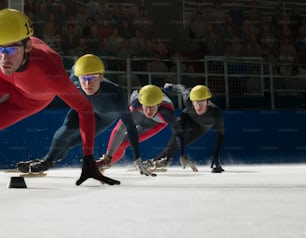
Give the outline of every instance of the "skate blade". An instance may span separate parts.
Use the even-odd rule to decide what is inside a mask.
[[[6,173],[21,173],[17,170],[19,169],[7,169],[3,171]]]
[[[7,169],[3,171],[6,173],[17,173],[20,175],[18,176],[25,177],[43,177],[47,175],[47,173],[45,172],[31,173],[27,173],[21,172],[17,169]]]
[[[193,172],[198,172],[198,170],[196,166],[192,165],[191,168]]]
[[[167,168],[155,168],[153,169],[148,169],[148,171],[152,173],[161,172],[167,172]]]
[[[38,173],[20,173],[20,175],[18,176],[23,177],[44,177],[48,174],[44,172],[40,172]]]
[[[220,173],[224,172],[224,169],[219,169],[213,168],[211,172],[214,173]]]
[[[151,168],[153,169],[147,169],[148,171],[152,173],[159,172],[166,172],[167,170],[167,168],[153,168],[155,169]],[[134,168],[128,168],[127,172],[128,171],[129,172],[140,171],[138,169]]]

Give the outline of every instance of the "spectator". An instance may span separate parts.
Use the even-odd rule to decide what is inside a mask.
[[[224,10],[223,6],[220,0],[216,0],[214,3],[214,9],[212,9],[210,20],[210,22],[214,22],[216,18],[217,19],[220,19],[220,21],[225,21],[226,15],[227,15],[226,10]]]
[[[73,56],[81,56],[85,54],[92,53],[93,51],[94,50],[90,48],[87,43],[87,39],[81,38],[79,40],[79,44],[77,45],[75,49],[73,49]]]
[[[117,56],[122,59],[132,58],[135,54],[135,52],[132,47],[131,49],[130,40],[128,39],[124,39],[122,43],[122,46],[118,49],[118,53]]]
[[[282,19],[282,21],[280,23],[280,27],[279,38],[285,38],[283,37],[293,39],[292,29],[291,31],[290,26],[290,22],[288,21],[290,21],[288,16],[284,16]]]
[[[244,20],[244,14],[243,10],[242,10],[237,2],[238,1],[232,1],[231,4],[230,11],[229,9],[228,15],[232,18],[234,27],[236,29],[234,30],[236,33],[240,33],[241,27]]]
[[[243,22],[241,30],[241,38],[242,42],[250,42],[251,40],[251,36],[254,35],[257,39],[259,35],[259,29],[253,24],[252,24],[250,20],[246,18]]]
[[[200,10],[198,10],[195,15],[192,19],[190,24],[190,28],[191,38],[193,39],[200,40],[205,37],[206,33],[207,33],[207,29],[206,22],[202,13]]]
[[[80,34],[82,34],[82,30],[85,25],[87,17],[88,17],[87,12],[87,6],[84,4],[80,3],[79,5],[78,3],[77,13],[75,15],[75,23],[76,29],[78,29],[80,30]]]
[[[154,33],[152,31],[152,20],[149,18],[145,12],[145,8],[143,6],[139,6],[138,11],[137,17],[136,15],[133,20],[133,24],[134,28],[138,28],[142,30],[145,38],[149,39],[150,38],[151,38]]]
[[[43,30],[43,34],[42,37],[46,43],[50,46],[54,45],[55,43],[55,35],[58,29],[56,29],[56,24],[54,19],[55,19],[54,13],[51,11],[50,13],[49,11],[47,22],[46,22]]]
[[[112,35],[108,38],[108,42],[109,50],[112,56],[117,56],[118,49],[122,46],[123,40],[123,39],[119,32],[118,27],[114,26],[112,30]]]
[[[75,55],[75,50],[79,43],[80,39],[80,35],[76,33],[75,26],[72,22],[67,25],[67,29],[64,31],[63,36],[63,46],[64,52],[68,54],[69,55]]]
[[[224,43],[223,39],[218,36],[213,30],[210,30],[209,32],[208,39],[206,45],[206,47],[207,55],[214,56],[223,56],[224,54]]]
[[[169,69],[167,65],[160,56],[160,53],[155,51],[153,61],[150,63],[148,63],[148,71],[150,71],[154,73],[165,73],[169,72]],[[165,74],[153,74],[152,77],[152,84],[162,87],[165,83]]]
[[[271,15],[266,16],[265,15],[263,24],[266,25],[271,25],[271,29],[273,29],[273,33],[277,32],[276,33],[280,32],[280,23],[282,19],[283,15],[282,13],[282,9],[280,4],[279,4],[275,6],[274,13]]]
[[[302,23],[298,30],[298,35],[297,37],[301,39],[305,37],[306,37],[306,19],[305,17],[302,21]]]
[[[119,27],[119,31],[121,36],[123,37],[121,38],[127,39],[131,39],[134,35],[134,30],[132,25],[128,19],[127,18],[123,18],[125,19],[122,19],[122,23]]]
[[[66,51],[65,53],[63,46],[63,41],[62,37],[60,33],[55,33],[54,44],[50,46],[59,54],[59,55],[64,56],[66,55]]]
[[[256,35],[255,34],[251,34],[249,38],[246,40],[244,40],[244,44],[246,49],[246,53],[245,56],[254,57],[261,57],[262,55],[262,48],[259,43]]]
[[[39,1],[41,2],[36,3],[34,15],[34,20],[35,34],[37,37],[41,37],[43,36],[43,32],[45,24],[47,21],[47,17],[48,15],[46,3],[43,1]]]
[[[153,50],[154,51],[159,53],[159,57],[162,58],[166,58],[168,57],[168,53],[169,53],[167,45],[159,38],[156,38],[152,40],[152,44]]]
[[[232,38],[233,32],[233,28],[232,19],[228,16],[227,17],[226,15],[225,22],[218,18],[217,17],[213,23],[209,25],[209,31],[214,31],[217,36],[219,39],[223,39],[224,42],[228,42]]]
[[[143,2],[142,0],[133,0],[130,6],[129,5],[128,13],[131,18],[132,19],[133,19],[138,16],[139,12],[139,8],[141,7],[144,8],[142,1]]]
[[[293,75],[293,70],[296,65],[297,61],[297,53],[295,48],[292,42],[288,38],[284,37],[285,38],[282,38],[281,44],[279,50],[280,70],[280,74],[283,75],[290,76],[288,75]]]
[[[104,2],[100,2],[98,5],[98,9],[97,7],[96,12],[94,15],[94,19],[95,17],[96,22],[100,28],[104,27],[105,25],[109,25],[113,24],[113,18],[111,12],[106,7]]]
[[[302,18],[299,7],[297,4],[294,4],[292,8],[292,10],[289,17],[289,22],[290,22],[289,26],[292,33],[293,38],[296,38],[298,30],[302,24]]]
[[[136,56],[142,56],[143,51],[144,53],[146,41],[144,37],[143,38],[143,33],[141,29],[137,28],[136,27],[135,32],[133,38],[130,40],[131,46],[134,51]]]
[[[260,26],[262,17],[261,14],[260,10],[258,8],[258,1],[254,0],[252,0],[251,3],[250,9],[247,13],[246,15],[247,15],[250,22],[250,24],[254,25],[257,28],[261,27]]]
[[[83,27],[82,28],[81,35],[83,38],[87,38],[89,39],[92,35],[92,30],[91,30],[93,25],[95,25],[95,19],[92,17],[86,17],[85,23]]]
[[[109,21],[105,21],[97,26],[99,26],[99,32],[102,39],[106,39],[110,37],[112,34],[113,29],[111,25],[111,22]]]

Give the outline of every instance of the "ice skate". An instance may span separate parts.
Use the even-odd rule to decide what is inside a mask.
[[[222,173],[224,170],[221,165],[219,161],[219,160],[216,159],[212,161],[211,165],[212,171],[210,172],[215,173]]]
[[[111,159],[113,158],[105,154],[104,153],[100,159],[96,161],[96,164],[99,169],[101,173],[105,172],[103,171],[111,167]]]
[[[166,172],[167,170],[167,166],[169,166],[171,164],[172,160],[172,158],[168,158],[164,157],[156,160],[152,159],[147,160],[143,162],[144,167],[151,172]]]
[[[198,172],[198,170],[196,166],[188,159],[187,158],[186,156],[180,156],[179,161],[180,159],[180,163],[184,170],[186,167],[190,167],[191,168],[193,172]]]
[[[167,171],[167,167],[171,164],[173,158],[170,158],[164,157],[162,158],[157,160],[153,160],[153,165],[151,169],[150,169],[151,171],[160,172],[165,172]]]
[[[17,170],[14,172],[29,173],[30,168],[30,164],[32,163],[42,161],[39,159],[33,159],[35,160],[21,161],[16,164]]]
[[[50,160],[40,160],[38,161],[37,161],[30,163],[29,168],[29,172],[32,173],[41,173],[47,170],[53,166],[53,162]]]
[[[221,173],[225,170],[220,166],[222,165],[218,164],[213,167],[211,172],[214,173]]]

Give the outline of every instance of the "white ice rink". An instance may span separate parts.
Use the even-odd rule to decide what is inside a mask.
[[[15,174],[0,172],[0,238],[7,238],[101,238],[244,238],[306,238],[306,163],[296,165],[272,165],[224,166],[226,172],[219,174],[211,174],[209,167],[199,167],[200,172],[196,173],[176,167],[171,167],[168,172],[158,173],[158,177],[147,177],[139,175],[137,171],[130,171],[126,168],[116,167],[106,171],[105,175],[120,180],[122,184],[118,186],[102,185],[94,180],[88,180],[79,187],[74,185],[80,174],[80,169],[57,169],[49,170],[47,177],[33,178],[25,178],[28,189],[7,189],[8,180]]]

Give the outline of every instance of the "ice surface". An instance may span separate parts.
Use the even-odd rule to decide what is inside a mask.
[[[188,169],[184,170],[178,167],[172,167],[166,172],[158,173],[158,177],[148,177],[142,176],[136,171],[128,171],[128,167],[114,167],[106,171],[104,175],[120,180],[122,184],[118,186],[102,185],[94,180],[88,180],[80,186],[74,185],[81,172],[78,168],[50,169],[46,177],[25,178],[28,189],[10,189],[6,187],[11,176],[17,175],[0,171],[0,218],[1,222],[0,237],[5,238],[67,238],[91,238],[95,237],[116,238],[216,238],[306,238],[306,164],[294,164],[290,165],[246,165],[224,166],[226,172],[219,174],[211,174],[208,166],[199,167],[199,172],[195,173]]]

